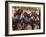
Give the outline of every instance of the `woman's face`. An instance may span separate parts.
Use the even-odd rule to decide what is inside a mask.
[[[22,28],[25,29],[25,23],[22,23]]]
[[[18,23],[17,26],[17,30],[21,30],[22,28],[21,23]]]
[[[26,29],[29,30],[33,29],[31,28],[33,27],[29,24],[28,23]]]

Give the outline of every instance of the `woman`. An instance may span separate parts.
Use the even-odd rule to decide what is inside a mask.
[[[21,14],[23,11],[24,10],[20,9],[17,11],[16,12],[14,15],[16,20],[14,21],[19,22],[22,20],[20,18]]]
[[[17,22],[16,29],[17,30],[22,30],[22,26],[20,22],[18,24]]]
[[[23,19],[25,23],[29,22],[29,20],[27,12],[24,12],[24,18]]]
[[[28,23],[27,22],[26,29],[27,30],[32,30],[32,24]]]

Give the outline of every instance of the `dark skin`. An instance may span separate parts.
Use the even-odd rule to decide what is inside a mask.
[[[33,29],[32,28],[32,25],[29,23],[26,24],[26,29],[29,30]]]
[[[22,27],[21,23],[17,23],[16,28],[18,29],[16,30],[21,30],[22,28]]]
[[[28,15],[25,11],[24,13],[24,17],[26,17]]]
[[[17,13],[14,13],[14,16],[18,15],[19,17],[23,11],[24,10],[20,9],[15,12]]]
[[[26,24],[24,23],[22,23],[22,30],[25,30]]]

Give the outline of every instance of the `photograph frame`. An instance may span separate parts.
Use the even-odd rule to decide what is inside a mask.
[[[5,1],[5,36],[13,36],[24,35],[34,35],[37,34],[35,35],[40,34],[45,34],[45,3],[37,2],[29,2],[17,1]],[[8,2],[15,3],[15,2],[18,3],[23,3],[34,4],[42,4],[43,6],[43,25],[44,23],[43,28],[43,32],[41,33],[32,33],[20,34],[13,34],[9,35],[8,32],[8,17],[9,19],[8,14]]]

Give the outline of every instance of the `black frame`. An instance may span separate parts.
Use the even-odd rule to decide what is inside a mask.
[[[45,3],[35,2],[29,2],[17,1],[5,1],[5,36],[14,36],[18,35],[16,36],[21,35],[29,35],[40,34],[45,34]],[[44,22],[43,29],[43,33],[33,33],[21,34],[15,34],[9,35],[8,32],[8,2],[16,3],[14,2],[19,3],[26,3],[31,4],[29,3],[34,4],[42,4],[43,6],[43,22],[44,20],[43,24]]]

